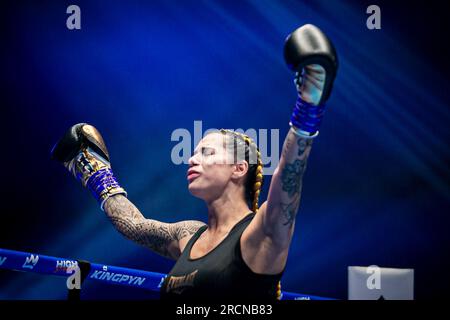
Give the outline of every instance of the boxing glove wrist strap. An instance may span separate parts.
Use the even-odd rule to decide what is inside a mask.
[[[86,183],[87,188],[90,190],[94,197],[99,203],[102,210],[104,210],[103,206],[106,201],[110,196],[118,194],[122,194],[127,196],[126,192],[119,184],[113,174],[112,169],[107,167],[99,170],[93,173],[89,178]]]
[[[305,101],[299,95],[292,113],[291,118],[290,124],[293,128],[295,133],[300,136],[307,138],[313,138],[317,136],[322,120],[325,109],[325,104],[321,104],[316,106]]]

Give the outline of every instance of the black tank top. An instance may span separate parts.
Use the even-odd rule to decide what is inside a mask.
[[[253,211],[236,224],[231,230],[224,240],[211,251],[202,257],[194,259],[189,258],[193,244],[208,227],[202,226],[190,239],[181,255],[161,286],[161,300],[182,300],[211,301],[236,300],[250,300],[267,301],[276,300],[276,287],[283,273],[272,275],[256,274],[244,262],[241,254],[240,239],[243,232],[255,215]]]

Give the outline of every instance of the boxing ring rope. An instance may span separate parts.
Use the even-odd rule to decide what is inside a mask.
[[[51,275],[68,277],[72,274],[67,272],[67,268],[73,265],[78,265],[78,261],[74,260],[31,253],[4,249],[0,249],[0,269],[5,269],[24,272],[30,272]],[[155,292],[159,292],[161,286],[166,274],[114,266],[92,263],[90,263],[90,270],[85,280],[90,280],[112,284],[139,288]],[[332,299],[321,297],[282,291],[281,300],[330,300]]]

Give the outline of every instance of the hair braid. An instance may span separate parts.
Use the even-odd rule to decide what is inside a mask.
[[[244,142],[244,154],[245,159],[249,164],[249,168],[246,182],[245,187],[246,199],[251,206],[253,212],[257,213],[259,207],[258,203],[263,183],[263,166],[261,158],[261,154],[255,142],[247,135],[234,131],[223,129],[219,130],[223,134],[232,138],[233,148],[235,155],[235,161],[236,159],[237,147],[239,144],[238,139]],[[252,163],[249,159],[253,159],[256,155],[256,163]]]
[[[258,203],[263,181],[263,168],[260,151],[258,149],[257,151],[257,165],[255,174],[256,174],[254,186],[253,185],[254,194],[252,210],[253,210],[256,214],[259,208],[259,207]]]

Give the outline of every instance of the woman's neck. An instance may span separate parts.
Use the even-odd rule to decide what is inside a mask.
[[[208,203],[207,202],[208,212],[208,231],[211,233],[218,233],[229,232],[233,226],[243,218],[251,211],[248,206],[243,199],[238,201],[234,198],[232,199],[226,196],[223,196]]]

